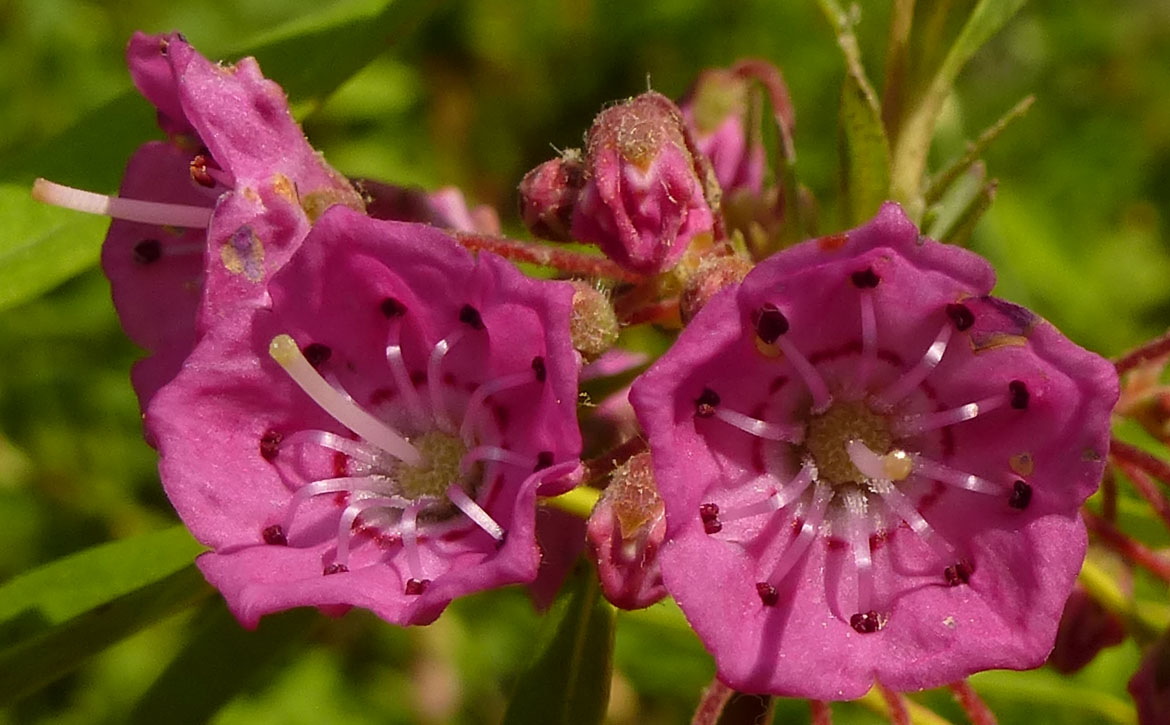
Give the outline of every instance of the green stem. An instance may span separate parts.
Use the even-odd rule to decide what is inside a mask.
[[[579,486],[559,496],[544,499],[543,503],[554,507],[584,519],[588,519],[601,495],[601,491],[587,486]]]

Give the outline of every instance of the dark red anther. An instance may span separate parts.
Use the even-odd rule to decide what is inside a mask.
[[[946,305],[945,312],[955,326],[958,331],[965,331],[972,327],[975,321],[973,314],[967,306],[961,303],[952,303]]]
[[[279,452],[279,448],[283,438],[283,434],[274,430],[268,430],[262,435],[259,445],[259,450],[262,457],[271,463],[277,456]]]
[[[705,532],[708,534],[718,533],[722,528],[722,524],[718,520],[719,508],[717,504],[711,503],[700,504],[699,511],[700,517],[704,525]]]
[[[944,571],[944,578],[948,586],[953,587],[968,583],[971,573],[970,567],[964,563],[960,562],[954,565],[946,567]]]
[[[214,179],[208,171],[209,159],[203,154],[197,154],[192,159],[189,166],[191,178],[200,185],[209,188],[215,187],[216,183]]]
[[[344,573],[349,571],[348,567],[344,564],[334,563],[325,567],[323,571],[323,575],[331,575],[340,573]]]
[[[770,344],[788,331],[789,323],[784,314],[774,304],[766,303],[753,312],[751,321],[758,337],[765,343]]]
[[[305,348],[303,352],[307,361],[316,369],[331,358],[332,351],[330,347],[320,343],[312,343]]]
[[[406,581],[405,588],[405,595],[421,595],[431,580],[411,578]]]
[[[759,582],[756,584],[757,592],[763,604],[769,607],[774,606],[778,603],[779,597],[778,589],[767,582]]]
[[[877,612],[871,610],[866,612],[856,613],[850,619],[850,624],[853,629],[860,634],[869,634],[878,631],[882,625],[881,619]]]
[[[704,388],[699,397],[695,400],[696,410],[696,416],[703,418],[708,418],[714,416],[715,412],[715,408],[719,405],[720,401],[719,395],[709,388]]]
[[[549,468],[553,463],[554,457],[552,451],[542,451],[537,454],[536,464],[534,468],[534,472]]]
[[[546,381],[547,373],[544,357],[538,356],[533,358],[531,365],[537,381],[542,383]]]
[[[465,324],[476,330],[480,330],[484,329],[484,324],[481,315],[478,310],[470,305],[464,305],[459,312],[459,320]]]
[[[271,545],[287,546],[288,542],[285,534],[281,525],[277,524],[264,528],[262,532],[262,537],[265,543]]]
[[[871,267],[864,270],[851,273],[851,280],[854,286],[860,289],[870,289],[876,287],[881,280]]]
[[[146,239],[139,242],[133,247],[132,254],[133,261],[138,264],[144,265],[148,265],[158,261],[161,257],[162,251],[160,241],[156,239]]]
[[[1008,384],[1010,399],[1010,404],[1013,409],[1023,410],[1027,408],[1030,396],[1029,391],[1025,383],[1020,380],[1013,380]]]
[[[387,297],[380,303],[380,309],[383,315],[388,319],[402,316],[406,313],[406,309],[405,305],[395,298]]]
[[[1010,507],[1020,510],[1027,508],[1031,501],[1033,492],[1031,486],[1023,480],[1016,480],[1013,485],[1012,491],[1008,502]]]

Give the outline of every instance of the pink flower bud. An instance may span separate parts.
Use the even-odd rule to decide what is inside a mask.
[[[588,520],[586,534],[590,550],[597,561],[599,578],[606,598],[616,606],[626,609],[639,609],[655,603],[665,595],[657,560],[657,552],[664,539],[666,527],[663,503],[657,492],[649,453],[639,453],[613,472],[609,484]]]
[[[661,94],[649,92],[603,111],[596,118],[588,136],[585,183],[573,213],[571,230],[575,239],[598,244],[611,259],[636,272],[652,275],[674,267],[695,237],[714,234],[715,217],[709,197],[717,196],[707,159],[688,146],[686,126],[677,107]]]
[[[762,141],[760,108],[752,108],[750,94],[753,80],[728,69],[710,69],[701,73],[690,90],[680,103],[681,112],[695,134],[696,145],[709,159],[722,190],[726,194],[742,189],[757,194],[762,191],[766,166],[766,151]]]
[[[1123,623],[1114,615],[1106,610],[1078,584],[1067,601],[1059,624],[1055,645],[1047,663],[1058,671],[1067,674],[1078,671],[1090,663],[1102,649],[1119,644],[1124,641],[1126,633]]]
[[[519,201],[521,218],[526,227],[537,237],[554,241],[571,241],[573,237],[570,229],[573,213],[584,179],[584,167],[580,151],[576,149],[570,149],[557,158],[547,161],[528,172],[519,185]]]

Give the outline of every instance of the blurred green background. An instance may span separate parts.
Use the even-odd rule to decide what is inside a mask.
[[[768,58],[784,69],[797,111],[798,172],[822,205],[821,232],[833,231],[837,175],[837,105],[844,66],[831,33],[812,0],[671,0],[641,3],[612,0],[452,0],[439,4],[408,31],[377,42],[383,50],[332,93],[299,93],[294,106],[312,142],[346,174],[431,187],[456,183],[475,201],[496,205],[509,229],[517,231],[514,189],[523,172],[561,149],[579,144],[593,114],[608,102],[652,88],[677,98],[699,70],[750,55]],[[935,169],[1027,93],[1038,96],[1033,109],[1000,138],[985,157],[1000,192],[971,243],[1000,270],[1000,295],[1034,308],[1086,347],[1111,356],[1166,328],[1170,307],[1170,3],[1163,0],[1033,0],[971,63],[944,112],[931,160]],[[223,723],[497,722],[541,624],[521,592],[505,590],[460,602],[433,627],[404,631],[355,612],[340,621],[285,616],[252,638],[238,631],[216,600],[124,641],[75,674],[0,713],[0,722],[115,723],[165,712],[178,723],[214,716]],[[120,333],[104,279],[93,267],[105,225],[97,220],[75,221],[45,264],[81,271],[47,294],[0,311],[0,580],[93,544],[165,527],[176,521],[157,482],[152,451],[141,442],[139,417],[126,372],[138,354]],[[356,17],[386,4],[378,1],[262,0],[185,2],[41,0],[0,0],[0,183],[25,186],[38,174],[105,192],[115,189],[127,151],[157,134],[147,102],[123,96],[130,86],[121,51],[133,30],[180,30],[207,56],[229,60],[266,38],[286,37],[327,17]],[[684,723],[714,668],[671,606],[659,604],[647,613],[620,616],[612,723]],[[1113,649],[1070,685],[1053,673],[991,673],[975,680],[1004,722],[1131,722],[1123,684],[1136,664],[1136,647]],[[888,4],[862,2],[858,32],[870,78],[880,88]],[[0,238],[21,227],[6,217],[41,214],[12,193],[0,199]],[[187,649],[191,677],[158,685],[159,672]],[[881,721],[858,705],[835,707],[839,722]],[[803,702],[781,702],[777,723],[808,718]],[[78,147],[63,145],[58,135],[82,122],[90,132]],[[944,715],[962,719],[946,694],[925,696]],[[306,57],[304,65],[326,63],[338,45]],[[102,108],[118,110],[117,124],[101,124]],[[974,2],[953,0],[957,16]]]

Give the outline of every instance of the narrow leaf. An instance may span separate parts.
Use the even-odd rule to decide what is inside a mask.
[[[229,612],[221,599],[216,598],[206,604],[192,625],[186,646],[139,701],[129,719],[131,723],[166,723],[173,725],[204,723],[242,692],[257,685],[258,679],[274,670],[273,665],[288,657],[325,618],[314,609],[299,609],[264,618],[255,631],[244,630]]]
[[[1008,21],[1024,4],[1025,0],[979,0],[923,94],[910,110],[896,136],[892,159],[891,196],[907,205],[912,218],[919,219],[925,207],[921,188],[928,153],[939,114],[958,74],[978,49]]]
[[[961,246],[966,246],[970,239],[976,225],[990,206],[997,192],[998,179],[990,179],[970,201],[951,225],[938,236],[940,241]]]
[[[868,79],[861,60],[860,49],[850,21],[835,0],[819,0],[820,7],[833,29],[846,63],[846,74],[842,94],[841,110],[843,183],[849,214],[849,227],[870,218],[888,196],[890,181],[890,153],[876,94]]]
[[[521,676],[505,716],[504,725],[525,725],[530,722],[551,725],[595,725],[603,720],[608,700],[614,639],[614,610],[601,596],[596,573],[582,560],[578,564],[550,616],[544,644],[539,648],[537,657]]]
[[[973,142],[969,143],[967,148],[961,156],[936,175],[929,185],[925,193],[925,201],[928,206],[941,198],[960,175],[976,162],[989,145],[1013,122],[1024,115],[1031,107],[1036,97],[1030,94],[1015,105]]]
[[[80,666],[90,657],[122,639],[190,606],[209,595],[212,590],[193,564],[134,592],[106,602],[82,614],[0,652],[0,708],[48,684]]]

